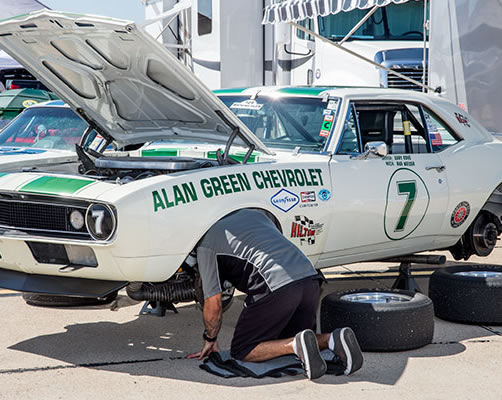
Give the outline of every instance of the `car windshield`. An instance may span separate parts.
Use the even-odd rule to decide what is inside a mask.
[[[350,39],[369,40],[423,40],[424,8],[424,2],[423,1],[412,1],[402,4],[391,4],[380,8],[355,31]],[[356,9],[349,12],[341,12],[337,14],[319,17],[319,29],[320,35],[332,40],[337,41],[342,40],[352,29],[370,10],[364,10]]]
[[[251,100],[249,96],[221,96],[220,98],[247,126],[266,146],[293,149],[299,146],[302,150],[313,151],[319,151],[323,150],[332,127],[335,123],[336,109],[339,103],[339,99],[331,99],[328,103],[319,98],[295,97],[270,97],[264,96]],[[330,110],[327,109],[329,103]],[[325,119],[329,119],[327,124]]]
[[[87,124],[69,108],[57,107],[38,107],[25,109],[22,113],[0,132],[0,146],[23,147],[66,150],[75,150],[75,143],[79,143],[80,139],[87,127]]]

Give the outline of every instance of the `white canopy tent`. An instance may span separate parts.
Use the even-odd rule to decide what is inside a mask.
[[[334,14],[351,11],[355,9],[371,9],[375,7],[384,7],[391,3],[400,4],[411,0],[276,0],[275,4],[270,5],[264,9],[264,13],[263,24],[272,23],[300,21],[309,18],[313,18],[317,16],[325,16],[330,14]]]

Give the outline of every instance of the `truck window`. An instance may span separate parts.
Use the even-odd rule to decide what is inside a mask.
[[[296,22],[300,25],[311,31],[314,31],[314,23],[313,19],[304,19],[306,20]],[[305,32],[298,29],[297,30],[297,37],[300,39],[305,40],[314,41],[314,37],[310,34],[306,34]]]
[[[198,8],[198,35],[201,36],[212,33],[212,0],[198,0],[197,6]]]
[[[368,40],[423,40],[424,8],[424,0],[419,1],[411,1],[401,4],[390,4],[385,7],[379,8],[351,37],[351,39]],[[335,41],[341,41],[350,31],[370,10],[362,10],[356,9],[349,12],[341,12],[337,14],[319,17],[319,29],[320,35]]]

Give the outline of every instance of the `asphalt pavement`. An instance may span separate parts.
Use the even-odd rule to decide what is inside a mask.
[[[0,305],[2,333],[0,337],[0,399],[172,399],[255,399],[259,398],[288,399],[323,399],[334,398],[403,400],[410,399],[502,399],[502,327],[455,324],[436,319],[433,343],[417,350],[392,353],[364,353],[364,364],[361,370],[349,377],[328,375],[311,382],[300,376],[277,378],[219,378],[201,370],[199,361],[186,359],[185,355],[200,350],[203,328],[200,310],[193,304],[181,305],[177,314],[170,312],[164,317],[139,315],[142,305],[128,299],[124,292],[119,294],[117,310],[111,311],[109,305],[74,309],[56,309],[27,306],[18,293],[0,290]],[[323,291],[323,296],[333,291],[359,287],[390,287],[396,275],[397,264],[374,263],[351,265],[324,270],[329,281]],[[222,348],[228,348],[236,321],[242,306],[243,296],[239,294],[225,316],[219,342]],[[433,269],[425,265],[416,265],[414,269],[419,285],[427,292],[428,277]],[[502,248],[497,248],[491,257],[480,259],[473,258],[468,261],[502,265]]]

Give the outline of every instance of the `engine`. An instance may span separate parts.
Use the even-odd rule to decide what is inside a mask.
[[[215,160],[202,159],[183,157],[130,157],[105,156],[97,158],[94,162],[94,167],[90,169],[85,168],[82,164],[81,173],[88,175],[97,176],[107,180],[111,180],[116,181],[121,184],[158,175],[216,166],[219,163]]]

